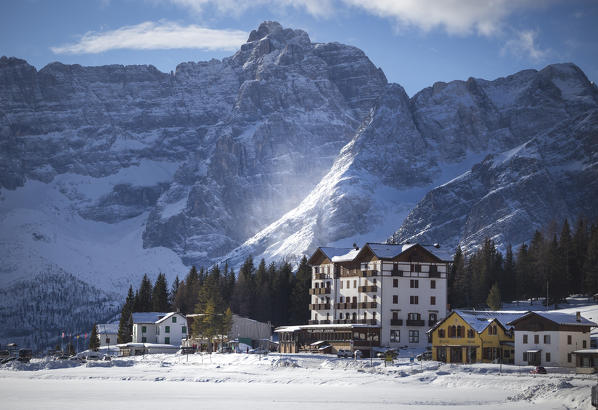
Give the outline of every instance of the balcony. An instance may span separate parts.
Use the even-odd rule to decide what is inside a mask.
[[[363,277],[369,277],[378,276],[378,271],[376,270],[362,270],[360,276]]]
[[[332,306],[328,303],[322,303],[318,304],[310,304],[309,307],[310,310],[329,310],[331,307]]]
[[[357,324],[358,322],[357,320],[347,319],[336,319],[332,322],[335,324]]]
[[[409,326],[425,326],[425,320],[413,320],[407,319],[406,321],[406,325]]]
[[[326,273],[317,273],[315,274],[314,275],[314,279],[319,280],[330,279],[330,275]]]
[[[361,319],[357,321],[360,324],[376,325],[377,324],[377,320],[375,319]]]
[[[331,292],[331,288],[325,287],[327,288],[310,288],[309,290],[309,294],[312,295],[330,294]]]
[[[399,270],[397,270],[393,269],[391,273],[391,276],[402,277],[403,275],[403,271]]]
[[[311,325],[316,325],[320,323],[320,321],[318,320],[308,320],[308,324]]]
[[[331,324],[331,320],[321,320],[320,319],[319,324]]]
[[[358,307],[362,309],[376,308],[377,306],[377,302],[360,302],[359,304],[358,302]]]
[[[339,309],[357,309],[358,306],[357,303],[336,303],[336,308]]]
[[[440,278],[441,276],[440,272],[436,271],[430,271],[429,273],[429,277],[432,278]]]
[[[368,285],[366,286],[359,286],[358,289],[359,292],[377,292],[377,286],[375,285]]]
[[[402,326],[403,324],[403,319],[391,319],[390,322],[391,326]]]

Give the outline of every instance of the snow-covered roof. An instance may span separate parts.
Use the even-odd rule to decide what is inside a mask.
[[[560,325],[568,325],[591,326],[597,326],[597,324],[581,316],[579,321],[577,321],[576,314],[566,313],[555,311],[540,311],[536,312],[531,312],[539,315]]]
[[[477,332],[479,333],[483,332],[490,323],[495,320],[499,322],[503,327],[507,329],[511,327],[508,323],[524,315],[524,312],[510,311],[479,311],[455,310],[454,312],[457,314]]]
[[[384,259],[388,259],[393,258],[398,255],[404,251],[404,245],[387,244],[375,243],[368,243],[366,244],[378,258]]]
[[[155,323],[161,318],[167,315],[169,313],[159,312],[133,312],[132,315],[133,323]]]
[[[98,334],[118,334],[118,332],[119,324],[115,323],[111,324],[97,324],[96,326]]]
[[[356,257],[359,252],[359,249],[356,249],[352,248],[349,252],[345,254],[332,257],[332,262],[346,262],[351,261]]]
[[[177,315],[185,319],[185,316],[178,312],[170,312],[163,317],[156,321],[155,323],[161,323],[170,318],[173,316]]]
[[[353,248],[345,248],[325,247],[321,247],[319,248],[331,261],[335,257],[346,255],[351,251],[355,249]]]
[[[287,326],[283,326],[275,329],[274,332],[292,332],[304,329],[326,329],[330,328],[341,329],[345,328],[347,329],[363,327],[364,328],[369,328],[380,327],[380,325],[353,324],[322,324],[320,325],[307,325]]]

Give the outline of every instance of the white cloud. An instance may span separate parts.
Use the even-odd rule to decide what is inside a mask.
[[[501,50],[501,55],[511,54],[520,57],[526,57],[535,61],[541,61],[546,57],[549,51],[540,49],[536,42],[537,36],[537,32],[531,30],[517,31],[515,38],[510,39]]]
[[[254,0],[250,1],[244,0],[157,0],[160,1],[166,1],[192,10],[197,13],[205,12],[208,7],[215,7],[219,12],[238,16],[249,9],[264,6],[285,8],[304,9],[308,13],[316,17],[329,16],[334,12],[333,0]]]
[[[493,35],[499,32],[504,21],[511,14],[526,9],[544,7],[554,2],[563,0],[254,0],[250,1],[244,0],[147,0],[150,1],[167,2],[190,9],[199,14],[204,13],[211,8],[223,13],[239,16],[250,8],[265,7],[270,7],[302,9],[308,13],[317,17],[330,17],[347,8],[359,9],[369,14],[394,20],[400,28],[415,28],[427,31],[438,28],[443,29],[450,34],[466,35],[476,33],[487,36]]]
[[[101,32],[86,32],[78,42],[50,48],[55,54],[94,54],[116,49],[136,49],[140,50],[161,49],[191,48],[209,50],[235,50],[247,40],[248,33],[238,30],[218,30],[206,28],[195,25],[182,26],[176,23],[167,21],[152,22],[150,21],[131,26],[125,26],[111,31]]]
[[[378,16],[395,19],[400,28],[406,28],[415,27],[427,31],[437,28],[444,29],[447,33],[463,35],[475,33],[487,36],[493,35],[499,32],[504,19],[511,14],[519,10],[544,6],[554,0],[417,0],[341,0],[344,2]]]

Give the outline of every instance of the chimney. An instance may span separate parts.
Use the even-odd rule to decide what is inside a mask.
[[[578,310],[576,313],[576,320],[577,322],[581,322],[581,314]]]
[[[359,248],[356,243],[353,243],[353,247],[355,250],[359,250]]]

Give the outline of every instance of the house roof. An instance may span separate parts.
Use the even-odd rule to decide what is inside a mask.
[[[372,243],[366,243],[366,246],[369,247],[376,257],[383,259],[392,259],[412,248],[416,246],[419,246],[427,251],[442,261],[452,261],[452,256],[450,252],[446,250],[437,248],[435,246],[416,244],[418,243],[402,244],[394,244]]]
[[[455,310],[454,312],[456,313],[477,332],[480,333],[484,331],[489,324],[495,320],[504,328],[508,330],[511,326],[508,323],[522,316],[525,313],[514,311],[479,311]]]
[[[284,326],[276,328],[273,332],[293,332],[298,330],[307,329],[326,329],[331,328],[338,329],[365,328],[379,328],[380,325],[353,324],[323,324],[319,325],[306,325],[288,326]]]
[[[97,324],[96,327],[98,334],[118,334],[118,332],[119,324],[115,323],[111,324]]]
[[[320,247],[319,249],[331,260],[333,260],[333,258],[342,256],[346,255],[351,252],[355,248],[345,248],[325,247]]]
[[[177,315],[181,317],[185,320],[186,319],[184,315],[183,315],[179,312],[170,312],[163,317],[156,321],[155,323],[161,323],[170,318],[173,316]]]
[[[512,320],[508,325],[513,325],[521,319],[532,315],[536,315],[542,317],[555,323],[559,325],[580,326],[598,326],[597,324],[587,319],[582,316],[578,322],[576,314],[566,313],[561,312],[557,311],[529,311],[522,315],[518,318]]]
[[[155,323],[161,318],[167,315],[169,313],[159,312],[133,312],[132,315],[133,323]]]
[[[359,252],[359,249],[357,249],[351,248],[351,250],[347,253],[342,255],[338,255],[331,258],[332,262],[346,262],[351,261],[356,257]]]

